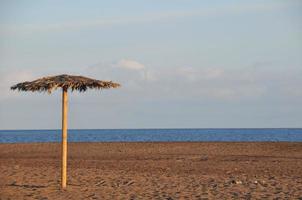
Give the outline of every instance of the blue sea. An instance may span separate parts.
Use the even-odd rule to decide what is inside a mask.
[[[296,142],[302,142],[302,129],[73,129],[68,131],[68,141],[71,142],[175,142],[188,141],[192,142],[205,141],[205,142],[212,141],[225,142],[223,141],[235,142],[244,141],[248,142],[255,141],[268,141],[275,142],[279,141]],[[0,143],[18,143],[41,142],[57,142],[61,141],[61,130],[0,130]]]

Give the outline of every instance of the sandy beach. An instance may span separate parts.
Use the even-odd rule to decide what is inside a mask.
[[[302,143],[201,143],[70,143],[68,147],[68,186],[66,191],[60,190],[60,143],[1,144],[0,145],[0,200],[31,199],[155,199],[285,199],[302,199]]]

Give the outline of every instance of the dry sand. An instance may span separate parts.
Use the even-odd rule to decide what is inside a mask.
[[[34,144],[0,144],[0,199],[40,199],[156,199],[298,199],[302,199],[302,143],[69,143],[68,187],[66,191],[60,190],[60,143],[36,143]]]

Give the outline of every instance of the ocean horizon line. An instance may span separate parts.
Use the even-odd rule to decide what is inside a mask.
[[[245,129],[254,130],[263,130],[268,129],[272,130],[281,129],[302,129],[302,127],[263,127],[265,128],[259,127],[255,128],[245,127],[231,127],[229,128],[70,128],[67,130],[247,130]],[[61,130],[61,128],[54,129],[50,128],[51,129],[46,128],[42,128],[40,129],[0,129],[0,131],[42,131],[54,131]]]

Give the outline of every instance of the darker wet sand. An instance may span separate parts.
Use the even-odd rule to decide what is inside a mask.
[[[66,191],[60,190],[60,144],[54,143],[37,143],[33,144],[0,144],[0,199],[40,199],[143,199],[286,199],[302,199],[302,143],[73,143],[69,144],[68,161],[68,187]]]

